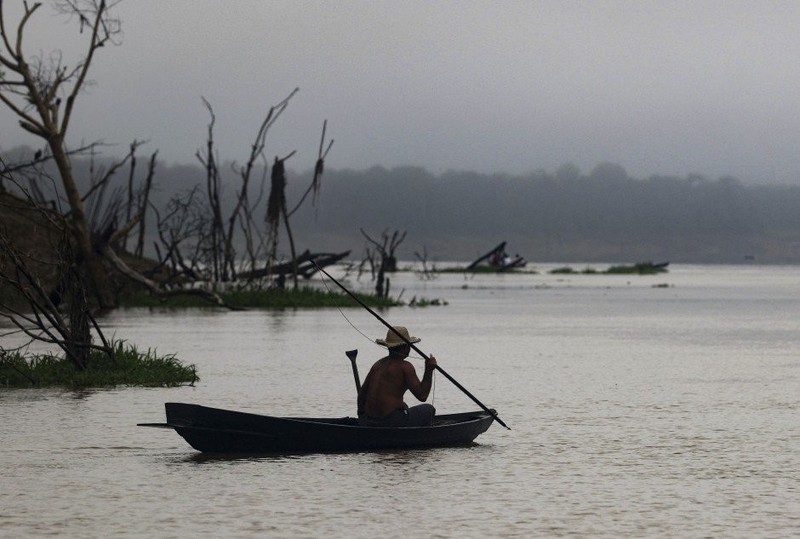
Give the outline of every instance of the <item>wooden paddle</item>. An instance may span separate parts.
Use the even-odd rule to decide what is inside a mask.
[[[429,357],[403,335],[395,330],[394,327],[363,302],[354,294],[340,283],[321,267],[312,261],[318,270],[325,275],[340,288],[396,335],[427,361]],[[499,417],[495,410],[490,409],[481,402],[443,369],[437,364],[435,368],[467,396],[488,413],[501,425],[507,429],[511,430]]]
[[[358,370],[356,363],[356,358],[358,353],[358,349],[345,352],[351,363],[355,382],[357,393],[360,393],[361,385]]]

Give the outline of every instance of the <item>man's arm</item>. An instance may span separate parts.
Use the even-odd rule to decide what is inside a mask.
[[[423,402],[428,398],[432,385],[432,378],[436,365],[436,359],[430,355],[427,361],[426,359],[425,370],[422,380],[420,381],[412,364],[404,360],[403,367],[407,387],[418,400]]]

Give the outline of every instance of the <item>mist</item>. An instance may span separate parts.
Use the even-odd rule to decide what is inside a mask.
[[[793,2],[662,2],[658,1],[534,2],[298,2],[292,1],[222,3],[209,0],[128,0],[115,7],[124,31],[120,44],[100,51],[90,75],[94,82],[79,99],[69,139],[73,148],[85,141],[104,140],[107,154],[122,156],[133,139],[144,140],[168,164],[193,164],[195,151],[203,146],[208,118],[200,97],[204,97],[216,108],[218,149],[226,159],[242,161],[267,110],[297,87],[301,89],[268,138],[268,154],[281,156],[297,149],[293,167],[313,166],[322,123],[326,118],[335,144],[327,164],[336,169],[415,166],[439,175],[451,170],[471,170],[481,174],[524,175],[572,163],[587,171],[603,161],[619,164],[633,177],[702,175],[713,178],[732,175],[747,184],[800,184],[800,157],[794,145],[800,128],[800,74],[795,60],[800,54],[800,4]],[[67,64],[83,49],[77,21],[64,21],[46,4],[32,23],[27,50],[47,57],[54,50],[62,50]],[[0,152],[21,144],[41,145],[22,131],[8,111],[0,107]],[[6,22],[11,26],[20,5],[6,2]]]
[[[632,177],[620,164],[603,162],[586,171],[569,162],[552,171],[541,170],[524,175],[484,174],[473,171],[448,171],[437,175],[422,167],[372,167],[362,170],[326,168],[314,205],[307,201],[290,219],[298,249],[316,252],[351,252],[351,259],[361,259],[367,246],[362,230],[374,238],[397,230],[408,234],[397,253],[402,260],[416,260],[420,255],[431,261],[471,261],[505,240],[508,249],[532,262],[614,263],[654,262],[750,264],[800,263],[800,185],[750,185],[730,176],[712,178],[700,175]],[[161,211],[172,197],[183,198],[197,186],[202,199],[207,173],[200,164],[174,165],[157,160],[151,203]],[[287,205],[293,209],[311,183],[313,170],[288,170]],[[233,207],[240,185],[233,171],[233,162],[222,163],[223,201],[227,213]],[[91,167],[96,171],[111,168],[111,160],[75,157],[74,169],[87,191]],[[249,198],[264,205],[270,178],[261,167],[255,171]],[[121,170],[112,181],[109,193],[124,191],[128,172]],[[17,148],[10,154],[17,162],[24,162],[32,156],[33,148]],[[148,216],[149,246],[156,240],[154,213]],[[136,181],[142,181],[146,167],[139,167]],[[264,206],[254,212],[257,219],[264,219]]]

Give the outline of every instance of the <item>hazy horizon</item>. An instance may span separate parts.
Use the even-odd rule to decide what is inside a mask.
[[[621,165],[632,177],[699,174],[713,178],[730,175],[748,183],[800,183],[800,157],[793,146],[800,123],[800,73],[792,61],[800,52],[800,4],[793,2],[714,2],[600,1],[589,3],[552,1],[520,2],[241,2],[127,0],[115,7],[124,29],[120,46],[100,49],[90,76],[95,82],[79,100],[69,139],[73,146],[98,139],[115,146],[105,152],[123,154],[133,138],[150,141],[141,151],[156,151],[166,164],[195,163],[194,153],[204,146],[208,119],[201,95],[215,107],[217,146],[223,159],[242,161],[267,110],[299,86],[300,90],[268,136],[267,156],[299,152],[288,164],[299,171],[314,166],[323,120],[328,119],[328,136],[336,139],[327,166],[362,170],[374,166],[420,166],[436,174],[452,169],[520,175],[539,169],[550,171],[570,162],[587,172],[604,161]],[[56,16],[48,3],[37,12],[26,35],[26,50],[34,54],[62,47],[66,64],[75,64],[75,52],[83,49],[76,23]],[[39,142],[23,132],[7,109],[0,107],[0,150]],[[6,25],[15,28],[21,6],[5,3]]]
[[[672,177],[630,178],[620,166],[600,165],[588,175],[568,166],[554,174],[543,172],[526,176],[501,176],[471,172],[452,172],[435,175],[419,167],[376,167],[362,171],[327,168],[317,197],[307,201],[291,219],[295,243],[300,251],[335,252],[358,249],[366,243],[361,230],[377,239],[382,232],[403,231],[409,234],[398,255],[412,260],[417,252],[428,252],[431,260],[473,260],[505,239],[510,253],[519,253],[530,261],[593,262],[634,262],[643,260],[703,263],[798,263],[800,259],[800,185],[749,185],[726,178]],[[183,201],[199,186],[193,211],[202,216],[206,171],[199,163],[192,165],[157,165],[149,203],[164,216],[173,197]],[[266,211],[263,168],[257,167],[249,191],[253,215],[260,224]],[[288,171],[286,194],[287,204],[292,208],[302,199],[313,174]],[[221,191],[223,215],[230,215],[241,185],[228,165],[221,164],[222,177],[228,181]],[[77,157],[72,165],[85,193],[94,171],[109,170],[107,162]],[[107,202],[122,195],[129,172],[126,167],[115,175],[111,189],[97,197]],[[156,241],[156,214],[149,211],[147,246]],[[46,181],[39,186],[45,200],[56,200]],[[140,188],[148,168],[139,166],[134,181]],[[282,240],[281,258],[287,256],[288,243]]]

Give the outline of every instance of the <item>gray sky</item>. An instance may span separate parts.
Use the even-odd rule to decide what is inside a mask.
[[[747,182],[800,183],[800,68],[800,1],[648,1],[428,2],[412,1],[328,2],[292,1],[126,0],[117,9],[125,30],[121,46],[101,50],[91,77],[98,83],[82,96],[70,139],[72,144],[99,139],[120,145],[111,152],[123,153],[132,138],[149,139],[146,151],[158,150],[167,163],[193,163],[195,150],[204,146],[208,118],[200,97],[209,99],[217,115],[216,137],[222,158],[242,161],[267,110],[297,87],[301,89],[269,136],[267,153],[271,156],[299,150],[288,164],[297,170],[312,167],[324,118],[335,143],[326,165],[332,168],[409,165],[422,166],[437,174],[449,169],[518,173],[574,162],[585,172],[603,160],[621,164],[632,176],[699,173],[709,176],[733,175]],[[76,29],[44,6],[31,29],[29,52],[47,51]],[[0,148],[31,141],[6,111],[0,112]],[[18,7],[7,7],[7,21]]]

